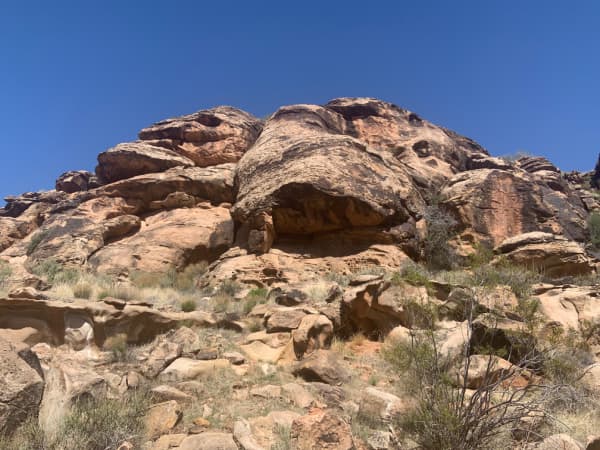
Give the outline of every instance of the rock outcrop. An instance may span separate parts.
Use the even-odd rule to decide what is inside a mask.
[[[162,147],[171,150],[193,161],[198,167],[204,167],[227,163],[237,162],[254,142],[261,130],[261,121],[246,112],[232,107],[223,106],[211,109],[199,111],[193,114],[162,121],[140,131],[139,138],[153,145]]]
[[[541,271],[549,277],[558,277],[568,275],[579,275],[591,273],[594,269],[591,259],[587,257],[584,249],[580,244],[549,233],[531,232],[518,235],[504,240],[494,251],[513,263]]]
[[[11,433],[24,421],[29,417],[37,415],[44,388],[44,381],[35,355],[31,355],[33,364],[37,363],[37,367],[33,366],[19,355],[23,352],[30,352],[25,347],[19,351],[12,343],[0,338],[0,359],[2,363],[0,367],[0,434]]]
[[[164,148],[155,146],[142,142],[120,144],[98,155],[98,165],[96,169],[96,174],[101,181],[105,183],[109,183],[139,175],[150,173],[162,172],[170,168],[181,166],[184,167],[190,167],[194,165],[190,159],[183,157],[172,151]]]
[[[61,174],[56,181],[55,186],[56,191],[60,191],[68,193],[72,193],[89,190],[100,186],[100,182],[94,174],[84,170],[77,171],[71,171]]]
[[[47,439],[60,438],[64,420],[73,409],[122,398],[136,408],[129,433],[102,448],[187,449],[355,449],[416,448],[402,422],[421,401],[398,389],[417,375],[424,388],[464,388],[465,401],[482,394],[484,410],[515,386],[542,389],[552,370],[575,366],[581,373],[581,387],[590,396],[599,396],[600,335],[599,253],[592,240],[590,214],[600,210],[597,173],[564,173],[543,157],[497,158],[473,141],[395,105],[371,98],[338,98],[324,105],[285,105],[263,121],[234,107],[218,107],[158,122],[140,131],[138,141],[118,144],[99,155],[96,175],[82,170],[62,173],[53,190],[8,197],[0,217],[0,441],[34,416]],[[581,447],[565,435],[550,436],[540,415],[519,417],[510,430],[511,448],[521,447],[535,429],[539,448]],[[432,252],[447,248],[449,272],[426,270],[419,264],[431,266]],[[396,366],[409,350],[424,352],[420,362],[400,375]]]

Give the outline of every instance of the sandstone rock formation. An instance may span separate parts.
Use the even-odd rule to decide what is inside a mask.
[[[162,121],[140,131],[139,138],[151,144],[169,149],[191,160],[199,167],[206,167],[226,163],[237,162],[247,149],[253,144],[261,130],[261,122],[248,113],[235,108],[223,106],[207,110],[203,110],[193,114]]]
[[[255,450],[291,446],[298,449],[416,448],[409,438],[420,439],[398,425],[420,402],[402,389],[410,373],[398,370],[398,355],[432,340],[432,351],[422,347],[421,364],[443,361],[444,388],[450,379],[468,401],[513,370],[510,386],[495,386],[494,398],[505,398],[509,388],[554,381],[551,363],[576,366],[585,395],[599,396],[600,328],[599,252],[590,240],[589,216],[600,208],[596,173],[563,172],[543,157],[500,158],[491,156],[479,144],[390,103],[370,98],[339,98],[322,105],[284,105],[264,121],[233,107],[218,107],[158,122],[140,131],[138,141],[118,144],[98,156],[97,172],[69,171],[58,177],[55,190],[8,197],[0,217],[0,441],[31,417],[36,418],[46,439],[61,437],[60,428],[81,398],[91,403],[146,395],[148,402],[135,417],[146,425],[146,433],[132,432],[107,448],[163,450],[207,448]],[[539,435],[537,448],[580,446],[566,435],[551,435],[540,416],[524,415],[506,426],[510,446],[521,449],[533,431]],[[429,261],[431,243],[448,248],[451,271],[437,271]],[[417,381],[426,383],[441,370],[431,370]]]
[[[25,348],[19,352],[16,347],[0,337],[0,358],[2,362],[0,369],[0,434],[12,431],[28,417],[37,415],[44,387],[44,383],[39,368],[39,363],[35,357],[33,363],[37,363],[37,367],[21,357],[20,353],[29,351]]]
[[[57,178],[55,186],[56,191],[60,191],[68,193],[73,193],[87,190],[99,187],[100,183],[95,175],[85,170],[81,170],[77,171],[70,171],[62,174]]]
[[[179,166],[188,167],[193,166],[193,162],[189,159],[181,156],[174,152],[166,149],[141,142],[120,144],[98,155],[98,165],[96,169],[96,174],[102,182],[108,183],[147,173],[152,173],[161,172],[171,168]]]

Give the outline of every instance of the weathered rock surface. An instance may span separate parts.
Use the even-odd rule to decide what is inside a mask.
[[[298,327],[292,331],[292,336],[294,351],[297,359],[301,359],[305,355],[310,354],[315,351],[321,349],[326,349],[330,347],[333,338],[334,326],[330,319],[321,314],[311,314],[303,317]]]
[[[365,389],[361,396],[360,407],[359,412],[366,417],[376,418],[386,422],[398,417],[407,411],[411,406],[407,400],[403,400],[392,394],[370,386]]]
[[[397,225],[403,223],[422,209],[423,201],[400,165],[387,155],[345,134],[346,121],[342,115],[326,108],[312,105],[296,105],[282,108],[270,117],[256,143],[239,162],[236,173],[239,189],[236,203],[232,212],[235,219],[249,228],[250,250],[265,252],[276,235],[304,235],[345,229]],[[360,180],[370,180],[366,184]]]
[[[180,406],[175,400],[171,400],[165,402],[153,405],[147,411],[145,418],[145,428],[149,438],[154,439],[171,431],[178,423],[182,416],[182,411]]]
[[[0,338],[0,374],[0,434],[13,432],[26,418],[37,414],[44,389],[44,380],[38,370],[30,365],[20,356],[18,351],[13,344]],[[28,352],[24,348],[21,352]]]
[[[326,350],[318,350],[296,364],[293,368],[292,373],[310,382],[322,382],[333,385],[340,385],[349,380],[349,374],[333,352]]]
[[[579,241],[584,239],[585,222],[587,214],[581,202],[570,192],[564,193],[551,191],[538,183],[527,172],[512,172],[495,169],[481,169],[456,174],[442,190],[443,207],[450,211],[458,221],[458,230],[462,238],[468,242],[483,242],[493,247],[508,238],[524,233],[539,231],[563,235]]]
[[[162,172],[168,169],[179,166],[188,167],[195,165],[190,159],[181,156],[175,152],[161,147],[155,146],[142,142],[133,142],[131,143],[122,143],[98,155],[98,165],[96,168],[96,174],[103,183],[108,183],[148,173]]]
[[[205,167],[226,163],[237,162],[249,147],[253,144],[261,130],[261,122],[250,114],[236,108],[223,106],[201,111],[185,116],[164,120],[140,131],[139,138],[144,141],[148,141],[154,145],[169,149],[193,161],[196,166]]]
[[[436,188],[458,171],[467,170],[470,159],[488,156],[487,152],[475,142],[458,134],[430,123],[416,114],[386,102],[371,98],[339,98],[329,102],[325,107],[343,115],[346,120],[346,133],[356,137],[371,147],[383,150],[402,165],[419,188],[426,189]]]
[[[55,185],[56,191],[60,191],[68,193],[72,193],[89,190],[100,186],[100,182],[94,174],[84,170],[80,170],[76,171],[71,171],[61,174],[57,179]]]
[[[556,434],[546,438],[534,448],[538,450],[582,450],[583,448],[580,444],[568,435],[566,434]]]
[[[188,359],[190,358],[179,358],[174,361],[164,370],[160,374],[159,379],[165,381],[180,381],[191,380],[202,374],[207,373],[214,372],[215,370],[226,369],[231,366],[229,361],[225,359],[219,359],[207,361]]]
[[[232,435],[227,433],[207,432],[196,435],[192,435],[185,438],[176,449],[180,450],[238,450],[238,447],[235,442]]]
[[[0,299],[0,329],[29,331],[24,341],[32,345],[42,341],[56,346],[65,343],[70,318],[77,319],[82,323],[90,323],[93,328],[93,342],[101,348],[107,337],[125,333],[129,343],[148,342],[156,336],[169,330],[184,322],[194,323],[203,326],[215,326],[216,322],[212,315],[198,311],[187,313],[173,313],[161,312],[145,306],[115,302],[108,298],[101,302],[78,300],[67,302],[55,300],[7,299]]]
[[[583,246],[577,243],[549,233],[531,232],[518,235],[503,241],[500,245],[496,247],[495,251],[514,263],[527,267],[540,270],[549,277],[557,277],[569,275],[577,275],[588,274],[594,271],[594,265],[591,260],[586,254]]]
[[[233,243],[233,224],[227,209],[216,207],[207,209],[197,208],[183,208],[160,212],[145,219],[138,233],[107,245],[95,252],[88,262],[96,271],[104,273],[121,273],[136,270],[147,272],[165,272],[173,267],[182,269],[187,265],[200,261],[213,261]]]
[[[293,449],[300,450],[319,450],[323,449],[348,450],[352,450],[354,447],[351,428],[344,420],[329,412],[317,409],[315,409],[307,415],[296,419],[293,423],[291,429],[291,444]]]
[[[141,175],[112,183],[101,188],[98,193],[110,197],[122,197],[137,204],[142,212],[152,208],[160,206],[156,202],[168,202],[168,197],[178,193],[184,193],[198,201],[207,201],[215,205],[223,203],[232,203],[234,199],[234,164],[223,164],[218,166],[205,168],[191,167],[175,167],[164,172]]]

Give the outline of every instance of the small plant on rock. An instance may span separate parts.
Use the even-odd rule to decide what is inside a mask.
[[[39,231],[32,235],[32,236],[27,246],[26,250],[26,254],[29,255],[33,254],[33,253],[38,247],[40,243],[48,237],[48,231]]]
[[[196,310],[197,306],[196,301],[193,299],[189,298],[182,301],[180,305],[183,312],[191,312]]]
[[[600,213],[596,212],[592,212],[588,218],[588,226],[590,237],[590,241],[592,245],[596,248],[600,248]]]

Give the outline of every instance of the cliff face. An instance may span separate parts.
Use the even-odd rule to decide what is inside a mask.
[[[490,382],[501,396],[514,387],[536,386],[552,377],[525,357],[551,351],[550,360],[567,353],[570,364],[585,370],[586,393],[600,398],[600,294],[594,240],[598,240],[598,196],[594,188],[600,173],[563,173],[545,158],[529,156],[511,160],[492,157],[477,143],[392,104],[370,98],[340,98],[323,105],[288,105],[262,120],[236,108],[220,107],[162,121],[140,130],[138,142],[121,143],[99,154],[95,173],[79,170],[59,175],[55,190],[11,196],[0,212],[0,350],[6,367],[0,367],[0,440],[34,415],[47,440],[59,439],[64,418],[86,398],[97,402],[134,395],[140,387],[151,390],[143,415],[145,434],[131,444],[123,441],[134,435],[129,430],[101,448],[208,448],[275,449],[279,439],[297,449],[416,448],[391,426],[412,410],[419,399],[401,395],[403,376],[384,350],[432,335],[443,359],[461,362],[455,367],[434,367],[414,376],[427,383],[434,372],[445,387],[454,378],[467,398],[491,398],[470,394]],[[527,409],[508,424],[510,448],[524,448],[531,426],[539,440],[547,434],[537,420],[539,409]],[[570,438],[559,435],[530,448],[561,448]],[[446,448],[483,448],[460,440],[477,435],[470,429]],[[368,438],[350,426],[350,419],[363,422]],[[468,423],[482,423],[497,416],[493,412]],[[492,401],[473,408],[490,408]]]
[[[344,256],[350,266],[369,260],[394,266],[406,254],[417,261],[422,254],[422,243],[426,230],[426,212],[433,202],[452,215],[456,222],[451,243],[461,255],[468,255],[479,242],[492,248],[519,234],[539,231],[558,235],[582,244],[588,240],[586,218],[599,205],[578,174],[564,174],[544,158],[526,157],[510,163],[491,156],[476,142],[430,123],[411,112],[379,100],[367,98],[341,98],[324,105],[294,105],[282,107],[264,122],[236,108],[221,107],[159,122],[140,131],[138,142],[123,143],[99,154],[96,175],[83,171],[66,172],[57,179],[56,191],[29,193],[7,199],[7,206],[0,211],[0,258],[26,269],[46,259],[125,277],[135,270],[166,272],[172,267],[180,270],[197,261],[217,262],[215,270],[237,258],[242,265],[252,253],[263,262],[274,248],[278,257],[297,259],[298,252],[317,258]]]

